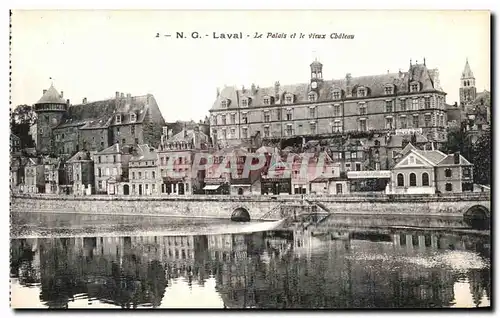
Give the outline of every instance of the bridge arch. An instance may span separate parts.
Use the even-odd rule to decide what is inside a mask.
[[[463,215],[463,219],[465,223],[473,228],[482,230],[490,228],[490,213],[489,209],[482,205],[474,205],[467,210]]]
[[[238,207],[232,212],[231,219],[232,221],[241,222],[248,222],[251,220],[250,215],[250,214],[247,209],[242,207]]]

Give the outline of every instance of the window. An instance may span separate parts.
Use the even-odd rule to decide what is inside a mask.
[[[316,100],[316,95],[314,94],[309,94],[308,97],[309,102],[315,102]]]
[[[446,191],[452,191],[453,188],[451,183],[446,183],[445,188]]]
[[[422,186],[429,186],[429,177],[428,173],[424,172],[422,174]]]
[[[242,128],[242,138],[248,138],[248,128]]]
[[[264,122],[269,122],[270,120],[270,115],[268,111],[267,111],[265,112],[264,113]]]
[[[115,116],[116,125],[117,124],[121,124],[121,115],[119,114]]]
[[[222,108],[226,108],[227,106],[227,101],[226,100],[222,100],[221,103]]]
[[[285,104],[292,104],[293,101],[292,96],[289,95],[285,97]]]
[[[152,171],[152,178],[155,179],[156,178],[155,173],[155,171]]]
[[[135,179],[135,172],[132,172],[132,179]]]
[[[399,187],[403,187],[404,185],[404,177],[402,173],[399,173],[397,176],[397,186]]]
[[[463,178],[471,178],[471,171],[469,167],[464,167],[462,171]]]
[[[418,98],[417,100],[416,98],[412,100],[412,110],[417,110],[419,109],[419,105]]]
[[[289,136],[293,135],[292,125],[291,127],[291,125],[287,125],[286,130],[286,135]]]
[[[287,121],[291,121],[292,119],[292,111],[290,110],[288,110],[286,115],[286,119]]]
[[[136,114],[135,113],[131,113],[130,116],[130,122],[136,122],[137,118]]]
[[[414,173],[410,173],[409,180],[410,178],[410,186],[416,186],[416,174]]]
[[[386,112],[392,112],[393,110],[393,101],[386,101]]]
[[[430,127],[431,125],[431,115],[429,114],[425,114],[424,117],[425,127]]]
[[[113,163],[116,163],[116,155],[113,155]]]
[[[269,137],[269,127],[267,126],[265,127],[264,128],[264,137]]]
[[[224,115],[221,116],[222,120],[222,124],[225,125],[226,125],[226,116]]]
[[[419,117],[418,115],[414,115],[413,118],[413,128],[419,128]]]
[[[445,177],[450,178],[452,177],[452,170],[448,168],[448,169],[445,170]]]
[[[393,118],[391,117],[389,117],[385,119],[386,123],[385,121],[385,128],[388,129],[392,129],[393,127]]]
[[[98,177],[101,177],[102,176],[102,172],[101,168],[98,168]]]
[[[110,176],[110,172],[109,168],[106,168],[105,172],[105,176]]]
[[[414,83],[410,85],[410,92],[418,92],[419,90],[419,85],[418,83]]]
[[[311,108],[309,108],[309,114],[310,118],[315,118],[316,116],[315,108],[313,107]]]
[[[242,105],[243,107],[247,107],[248,105],[248,100],[246,99],[242,99]]]
[[[236,122],[236,118],[235,114],[231,114],[230,117],[231,124],[235,124]]]
[[[112,173],[114,176],[118,175],[118,173],[117,168],[113,168]]]
[[[139,139],[137,138],[135,138],[135,144],[139,144]]]
[[[235,138],[236,138],[235,128],[231,128],[230,135],[230,137]]]
[[[122,140],[122,144],[125,144],[126,143],[126,139],[124,137]]]
[[[340,105],[335,105],[333,106],[334,108],[334,116],[340,116]]]
[[[350,155],[352,159],[357,159],[357,152],[351,152]]]
[[[356,163],[355,166],[355,171],[361,171],[361,164],[360,163]]]
[[[431,101],[430,97],[425,97],[424,99],[424,103],[425,109],[427,109],[431,108]]]
[[[338,91],[334,91],[333,94],[333,99],[340,99],[340,92]]]
[[[405,129],[407,128],[407,117],[400,117],[400,128]]]
[[[149,174],[147,170],[145,173],[145,179],[148,179],[149,178]]]
[[[406,107],[406,99],[401,99],[400,102],[400,109],[401,111],[405,111],[407,110]]]
[[[359,122],[359,130],[361,131],[365,131],[367,130],[366,119],[361,119]]]
[[[359,88],[357,92],[357,96],[360,97],[365,97],[366,95],[366,89],[364,88]]]
[[[265,97],[263,100],[263,104],[266,105],[270,105],[270,97]]]
[[[277,115],[277,120],[280,121],[281,121],[281,109],[277,109],[276,113]]]
[[[313,134],[317,133],[316,132],[316,124],[315,122],[311,122],[310,125],[310,132]]]
[[[103,157],[99,156],[98,157],[98,163],[101,163],[102,158],[101,160],[101,158]]]
[[[334,121],[333,128],[333,132],[342,132],[342,128],[341,123],[340,121],[336,121],[335,123]]]
[[[242,113],[241,117],[242,121],[242,123],[247,124],[248,122],[247,114],[246,113]]]
[[[393,87],[389,86],[386,86],[384,90],[386,95],[390,95],[393,94]]]
[[[367,111],[366,110],[366,104],[362,103],[363,104],[359,104],[359,114],[362,115],[366,115]]]

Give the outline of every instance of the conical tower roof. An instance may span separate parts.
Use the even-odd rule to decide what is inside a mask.
[[[48,90],[47,90],[36,104],[66,104],[66,102],[61,96],[59,92],[55,89],[53,85],[52,84]]]
[[[469,63],[468,64],[468,59],[466,59],[466,63],[464,69],[462,73],[462,77],[463,79],[468,78],[474,78],[473,72],[471,70]]]

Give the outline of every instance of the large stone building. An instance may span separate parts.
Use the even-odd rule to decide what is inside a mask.
[[[59,93],[52,85],[48,90],[44,90],[41,99],[33,106],[38,116],[37,123],[36,145],[39,152],[61,155],[72,155],[81,150],[92,151],[100,151],[116,143],[124,145],[139,144],[153,144],[159,141],[161,134],[161,128],[165,122],[154,97],[150,94],[138,96],[116,92],[114,98],[89,103],[85,97],[80,105],[71,105],[69,100],[63,100],[63,92]]]
[[[306,83],[291,85],[282,85],[277,81],[273,87],[261,88],[252,84],[250,89],[244,88],[226,87],[217,93],[217,97],[210,112],[211,137],[214,143],[224,145],[237,144],[259,133],[266,140],[277,140],[305,136],[332,136],[352,133],[367,132],[384,133],[416,129],[429,140],[441,142],[446,139],[446,122],[445,93],[440,86],[438,69],[427,69],[425,58],[423,63],[411,63],[407,72],[390,73],[371,76],[352,77],[349,73],[344,79],[330,80],[324,79],[321,62],[315,61],[310,65],[310,80]]]

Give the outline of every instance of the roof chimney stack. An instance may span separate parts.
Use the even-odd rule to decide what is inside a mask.
[[[43,89],[43,93],[44,95],[47,91],[47,89]]]
[[[124,98],[125,96],[123,92],[121,93],[120,94],[120,98]]]
[[[459,152],[455,152],[454,155],[454,164],[460,164],[460,154]]]
[[[120,94],[117,90],[115,93],[115,98],[118,99],[119,99],[120,95]]]
[[[62,90],[60,93],[60,98],[63,98],[64,96],[63,92],[64,93]]]
[[[87,104],[87,99],[85,96],[82,101],[82,104]]]

